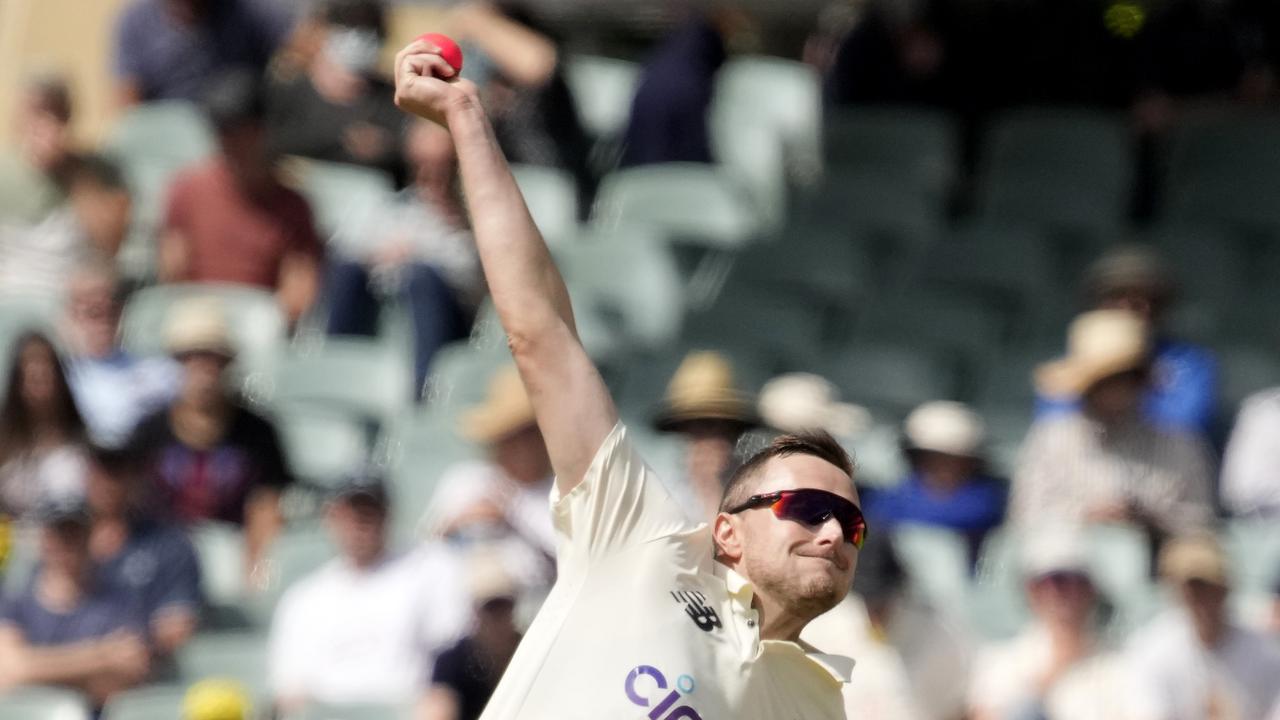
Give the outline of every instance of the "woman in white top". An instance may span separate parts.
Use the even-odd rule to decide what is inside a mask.
[[[0,513],[21,518],[44,497],[79,492],[83,481],[84,457],[81,448],[86,436],[85,425],[71,395],[65,373],[53,344],[44,336],[35,331],[20,336],[14,344],[3,405],[0,409]]]

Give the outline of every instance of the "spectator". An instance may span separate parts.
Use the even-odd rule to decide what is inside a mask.
[[[664,406],[653,420],[654,427],[661,432],[678,434],[685,442],[685,481],[696,502],[696,507],[687,507],[686,511],[692,519],[709,521],[717,512],[723,493],[723,481],[732,468],[733,454],[740,435],[759,424],[748,396],[736,388],[732,366],[722,355],[701,351],[688,354],[677,369],[668,386]]]
[[[37,223],[65,200],[66,184],[65,172],[73,155],[70,125],[72,114],[71,94],[65,79],[59,76],[28,77],[18,101],[14,125],[16,133],[16,151],[0,152],[0,226],[28,225]]]
[[[940,526],[964,535],[969,542],[971,563],[976,561],[977,553],[986,534],[1003,521],[1008,485],[985,474],[983,451],[985,428],[983,420],[967,406],[957,402],[935,401],[920,406],[909,415],[904,425],[904,449],[912,471],[896,486],[869,490],[864,502],[868,518],[878,527],[890,528],[901,523]]]
[[[196,101],[202,97],[210,81],[231,69],[242,69],[257,75],[262,74],[275,50],[285,39],[292,24],[286,5],[270,0],[134,0],[120,16],[115,31],[113,58],[118,100],[123,105],[173,99]]]
[[[1223,505],[1235,515],[1274,517],[1280,514],[1280,389],[1272,388],[1252,395],[1242,403],[1225,452],[1221,481]]]
[[[304,73],[277,82],[268,88],[268,119],[274,149],[278,152],[335,162],[352,163],[380,169],[400,179],[404,174],[400,151],[404,117],[393,104],[394,87],[378,75],[378,63],[387,32],[382,1],[378,0],[327,0],[320,6],[317,32],[321,34],[320,49],[310,58]]]
[[[461,463],[446,470],[423,520],[428,537],[445,539],[464,550],[479,542],[503,547],[509,571],[529,593],[544,593],[554,579],[554,560],[558,543],[548,504],[553,482],[553,470],[526,391],[513,365],[499,370],[491,381],[486,400],[462,415],[460,429],[466,438],[487,448],[488,460]]]
[[[226,387],[226,369],[235,356],[221,306],[213,299],[195,298],[182,303],[172,311],[168,340],[169,350],[182,366],[185,375],[181,389],[172,404],[142,419],[125,448],[141,460],[144,474],[154,483],[154,496],[161,516],[184,525],[209,520],[235,523],[245,528],[247,567],[252,572],[282,525],[279,503],[282,492],[293,480],[284,458],[278,434],[270,422],[244,406]]]
[[[160,276],[164,282],[228,282],[260,287],[274,292],[288,320],[293,323],[311,306],[318,292],[321,249],[306,200],[279,182],[265,139],[263,102],[258,81],[250,75],[235,72],[217,80],[205,100],[219,138],[220,156],[181,175],[170,190],[160,248]]]
[[[950,77],[949,48],[932,2],[916,0],[909,2],[869,2],[865,11],[837,47],[830,69],[824,80],[824,92],[830,105],[871,104],[942,104],[951,100],[954,83]]]
[[[121,451],[97,448],[91,454],[85,495],[92,522],[88,545],[101,584],[121,589],[140,604],[153,650],[161,657],[168,657],[189,640],[198,625],[202,604],[200,567],[193,544],[179,528],[149,516],[142,511],[141,487],[134,460]]]
[[[70,686],[87,694],[98,707],[114,694],[143,682],[150,670],[150,656],[146,640],[146,624],[135,602],[123,591],[96,581],[89,552],[89,515],[81,500],[42,503],[37,514],[41,524],[39,567],[28,586],[19,594],[9,600],[0,614],[0,691],[22,684],[53,684]]]
[[[470,563],[469,590],[475,614],[473,631],[440,655],[433,670],[431,689],[424,700],[420,720],[478,720],[522,637],[515,621],[515,610],[520,590],[499,559],[480,556]]]
[[[447,556],[430,550],[399,554],[388,547],[387,519],[391,500],[381,478],[360,474],[347,480],[337,491],[325,514],[326,525],[340,555],[286,591],[272,621],[269,666],[272,690],[279,710],[288,714],[308,702],[345,703],[404,703],[417,701],[425,691],[436,654],[457,638],[467,620],[467,603],[460,596],[460,568]]]
[[[1228,565],[1220,546],[1210,535],[1178,539],[1164,548],[1160,558],[1160,572],[1179,602],[1132,636],[1129,651],[1130,684],[1126,696],[1130,704],[1128,718],[1135,720],[1185,720],[1227,717],[1243,720],[1262,720],[1280,698],[1280,645],[1264,634],[1236,626],[1229,620],[1227,603],[1232,588]]]
[[[37,333],[26,333],[14,343],[9,377],[0,414],[0,512],[16,517],[24,516],[45,498],[77,495],[82,491],[85,465],[82,444],[86,438],[85,425],[74,401],[55,348],[47,338]]]
[[[450,18],[456,41],[470,46],[465,74],[480,86],[483,104],[492,121],[494,132],[505,155],[511,162],[563,168],[574,176],[579,190],[580,211],[587,213],[594,193],[595,179],[589,164],[590,142],[577,113],[574,98],[562,74],[562,56],[551,36],[539,27],[531,10],[520,0],[502,0],[496,3],[472,2],[462,5]]]
[[[475,247],[457,192],[457,168],[452,141],[447,131],[431,122],[417,121],[408,128],[404,150],[412,172],[412,184],[373,215],[370,223],[359,228],[358,245],[333,262],[328,289],[330,303],[329,334],[376,335],[379,307],[388,295],[403,296],[413,322],[416,394],[421,394],[432,358],[440,347],[465,335],[484,288]]]
[[[1122,717],[1118,712],[1125,688],[1121,660],[1107,649],[1100,635],[1097,592],[1074,531],[1052,528],[1029,538],[1023,568],[1032,620],[1016,637],[984,648],[977,658],[969,701],[973,720],[1013,720],[1021,718],[1043,718],[1047,720],[1081,720]]]
[[[780,375],[768,381],[761,389],[757,403],[760,417],[767,426],[783,433],[796,434],[814,430],[823,430],[838,438],[847,438],[865,430],[871,421],[870,413],[862,406],[839,402],[839,390],[823,377],[809,373],[796,372]]]
[[[1150,376],[1148,329],[1141,317],[1124,310],[1099,310],[1080,315],[1070,326],[1067,357],[1039,368],[1035,379],[1042,394],[1081,396],[1080,411],[1043,418],[1034,423],[1024,443],[1012,490],[1011,517],[1023,527],[1050,522],[1134,522],[1155,527],[1167,534],[1180,535],[1205,527],[1211,518],[1211,463],[1208,449],[1196,435],[1161,429],[1141,415],[1141,400]]]
[[[1150,384],[1143,398],[1143,413],[1149,420],[1164,429],[1180,432],[1208,434],[1216,420],[1218,374],[1216,361],[1206,348],[1170,338],[1162,326],[1178,290],[1164,261],[1153,248],[1141,244],[1114,248],[1101,257],[1087,272],[1085,291],[1091,308],[1128,310],[1141,316],[1154,331]],[[1079,399],[1071,395],[1059,396],[1042,393],[1038,403],[1040,416],[1077,407]]]
[[[708,117],[714,92],[716,74],[726,58],[724,23],[730,13],[726,9],[716,17],[704,14],[695,14],[660,44],[646,63],[639,80],[626,131],[621,166],[631,166],[667,162],[689,162],[710,163],[714,161]]]
[[[182,380],[180,367],[168,357],[138,357],[121,348],[119,341],[120,304],[117,276],[109,266],[101,263],[88,263],[80,267],[70,278],[62,331],[65,346],[69,349],[68,378],[77,405],[81,410],[93,442],[108,447],[117,447],[125,441],[140,419],[172,401]]]
[[[124,239],[130,220],[131,199],[122,174],[114,164],[98,156],[82,156],[68,162],[64,173],[68,190],[68,202],[47,214],[43,220],[31,225],[10,227],[6,233],[0,234],[0,292],[24,296],[58,305],[63,301],[67,279],[78,265],[92,260],[107,261],[114,258]]]

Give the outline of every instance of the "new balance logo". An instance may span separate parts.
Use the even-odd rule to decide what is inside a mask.
[[[696,591],[673,591],[671,594],[678,603],[685,605],[685,611],[691,618],[700,630],[708,632],[722,627],[722,623],[716,612],[707,603],[705,595]]]

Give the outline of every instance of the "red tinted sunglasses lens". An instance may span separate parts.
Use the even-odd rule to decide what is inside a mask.
[[[783,494],[773,506],[773,510],[778,517],[810,525],[819,525],[834,516],[841,525],[845,539],[860,549],[865,539],[866,529],[865,520],[859,508],[847,499],[822,491],[800,491]]]

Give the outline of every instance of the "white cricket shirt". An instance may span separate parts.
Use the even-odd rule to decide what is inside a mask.
[[[714,560],[710,528],[689,520],[628,442],[626,428],[620,422],[604,441],[580,485],[562,498],[552,489],[553,519],[559,536],[557,582],[521,643],[481,720],[547,719],[618,720],[822,720],[845,717],[840,691],[854,665],[849,658],[823,654],[793,642],[760,640],[751,584]]]

